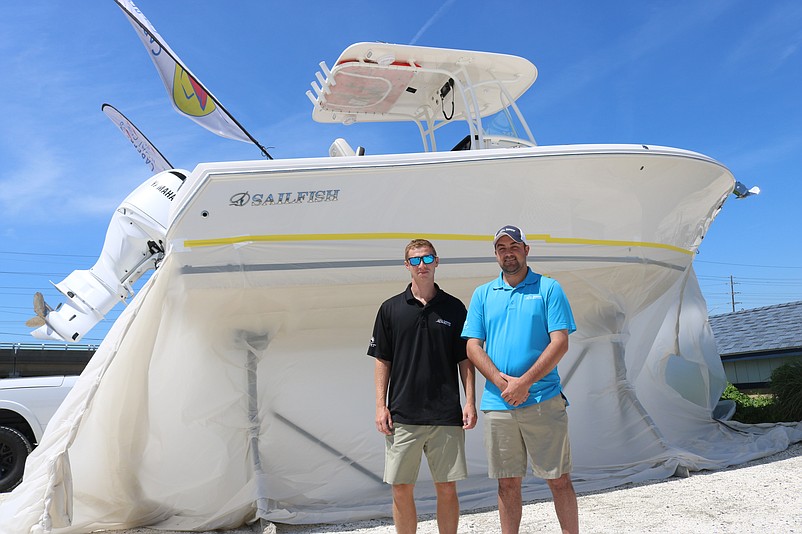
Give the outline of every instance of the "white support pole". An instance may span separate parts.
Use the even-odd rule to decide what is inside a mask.
[[[259,444],[259,438],[261,431],[261,422],[259,417],[257,371],[259,358],[257,353],[262,351],[268,346],[268,337],[265,333],[260,335],[249,332],[241,332],[242,340],[247,348],[246,370],[247,374],[248,418],[250,425],[248,430],[250,447],[254,476],[257,480],[256,489],[256,516],[260,521],[260,525],[267,533],[270,528],[270,523],[267,518],[269,510],[267,493],[264,484],[264,473]]]

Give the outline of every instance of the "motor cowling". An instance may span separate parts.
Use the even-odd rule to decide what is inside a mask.
[[[116,305],[134,295],[133,284],[146,272],[157,267],[164,254],[164,242],[170,207],[186,176],[186,171],[172,169],[153,176],[138,187],[124,199],[113,215],[108,228],[102,250],[97,261],[89,270],[75,270],[62,281],[53,285],[66,299],[55,308],[45,303],[33,306],[44,324],[32,332],[32,336],[38,339],[48,339],[71,342],[77,342],[102,319]]]

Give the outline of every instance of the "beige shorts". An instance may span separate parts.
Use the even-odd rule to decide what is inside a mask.
[[[527,451],[532,463],[534,476],[545,479],[555,479],[571,471],[572,465],[568,432],[568,421],[563,397],[559,395],[540,403],[512,410],[484,411],[484,442],[487,453],[489,478],[508,478],[525,476],[527,468]]]
[[[386,455],[384,481],[390,484],[414,484],[418,477],[422,454],[425,453],[434,482],[451,482],[467,478],[464,431],[460,426],[409,425],[395,423],[393,435],[386,436]]]

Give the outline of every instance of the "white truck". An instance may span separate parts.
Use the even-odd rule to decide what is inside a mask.
[[[9,491],[18,485],[22,478],[27,457],[40,440],[49,421],[77,380],[78,376],[44,376],[34,377],[0,379],[0,492]]]

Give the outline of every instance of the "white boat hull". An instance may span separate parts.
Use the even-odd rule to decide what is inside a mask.
[[[477,264],[493,261],[489,237],[497,227],[514,221],[527,231],[535,258],[547,258],[560,269],[578,267],[553,261],[571,258],[585,262],[596,258],[625,263],[644,260],[668,261],[684,269],[721,204],[733,188],[734,180],[725,166],[698,154],[673,149],[626,146],[592,145],[386,156],[333,158],[201,165],[179,193],[167,238],[176,253],[191,250],[187,266],[215,265],[215,246],[231,246],[254,251],[254,258],[243,258],[245,264],[271,265],[271,284],[321,262],[349,268],[365,261],[367,268],[359,270],[359,280],[384,279],[379,262],[400,258],[399,245],[414,237],[429,236],[435,241],[445,264],[461,265],[442,274],[449,277],[473,274]],[[296,269],[279,269],[282,264],[296,265]]]

